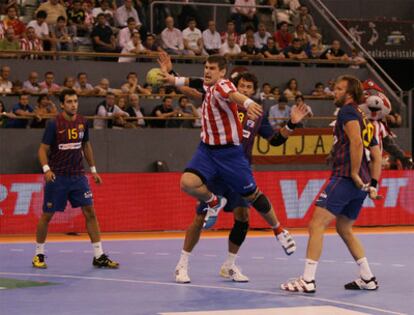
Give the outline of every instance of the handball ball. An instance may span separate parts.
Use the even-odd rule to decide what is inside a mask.
[[[161,77],[162,72],[160,68],[153,68],[149,70],[146,76],[146,82],[151,85],[154,86],[160,85],[163,83],[162,80],[162,75]]]

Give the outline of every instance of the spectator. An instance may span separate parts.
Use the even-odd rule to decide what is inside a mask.
[[[95,86],[95,91],[97,95],[101,96],[105,96],[109,93],[116,95],[122,94],[122,91],[119,89],[114,89],[110,87],[110,83],[108,79],[106,78],[102,78],[99,82],[97,86]]]
[[[241,47],[247,44],[247,37],[254,37],[255,31],[254,26],[250,24],[248,24],[245,29],[245,33],[240,36],[239,42],[239,46]]]
[[[316,45],[317,48],[319,53],[322,51],[323,47],[322,40],[322,36],[319,32],[317,26],[314,25],[310,27],[308,31],[309,32],[308,37],[309,46]]]
[[[305,29],[303,24],[298,24],[294,33],[293,34],[294,39],[296,38],[301,40],[303,48],[306,49],[308,45],[308,41],[309,37]]]
[[[88,1],[83,1],[82,6],[83,11],[84,9],[85,15],[85,20],[84,24],[87,29],[88,33],[87,33],[88,35],[93,26],[95,22],[93,21],[95,20],[92,13],[93,8],[93,4],[92,1],[86,0]]]
[[[304,102],[304,97],[301,95],[297,95],[295,98],[295,103],[292,107],[291,110],[292,110],[298,106],[299,106],[303,104],[306,106],[307,110],[307,114],[308,115],[304,116],[308,118],[313,117],[313,113],[311,107]],[[297,125],[298,128],[302,128],[305,126],[305,122],[303,121],[298,124]]]
[[[221,45],[220,51],[220,55],[222,55],[226,57],[227,58],[236,58],[240,55],[241,51],[241,50],[240,46],[236,44],[236,40],[234,36],[233,35],[229,35],[231,36],[228,36],[226,42]]]
[[[127,21],[127,27],[124,28],[119,31],[118,36],[118,43],[119,47],[124,48],[126,45],[131,39],[133,34],[138,31],[137,25],[135,20],[133,17],[129,17]]]
[[[50,0],[46,2],[45,2],[40,5],[36,11],[36,13],[40,11],[45,11],[47,14],[46,23],[49,25],[54,25],[56,22],[59,16],[64,16],[67,20],[67,16],[66,11],[64,6],[59,3],[59,0]]]
[[[115,21],[117,26],[121,28],[123,28],[127,26],[127,21],[130,17],[134,18],[138,26],[142,24],[138,16],[137,12],[133,6],[133,4],[132,0],[124,0],[124,5],[120,6],[116,11],[115,16]]]
[[[348,55],[346,54],[344,50],[341,49],[341,45],[339,41],[340,40],[334,40],[332,43],[331,48],[326,49],[321,55],[320,58],[323,59],[333,60],[348,61],[349,59]]]
[[[37,94],[39,93],[41,89],[38,80],[38,73],[33,71],[29,74],[28,80],[24,81],[23,84],[23,89],[24,93],[33,94]]]
[[[68,25],[71,26],[75,26],[76,31],[76,35],[81,37],[85,36],[89,33],[89,29],[85,22],[86,18],[86,14],[82,7],[82,1],[80,0],[74,0],[72,3],[72,7],[67,10],[67,17]]]
[[[267,44],[267,40],[273,36],[268,32],[266,30],[265,24],[261,23],[258,26],[258,30],[254,35],[256,49],[257,48],[261,50],[263,47],[263,46]]]
[[[109,25],[114,25],[114,13],[112,9],[110,8],[109,1],[105,0],[102,0],[100,3],[100,7],[97,7],[92,10],[92,15],[94,19],[97,19],[97,16],[101,13],[103,13],[104,14]]]
[[[352,50],[352,54],[350,60],[352,64],[350,67],[350,68],[355,69],[359,69],[361,65],[366,64],[366,61],[361,52],[358,52],[358,50],[354,48]]]
[[[48,95],[44,94],[40,95],[37,100],[37,104],[34,110],[35,113],[40,116],[45,115],[55,115],[58,113],[56,105],[51,101]],[[39,119],[41,120],[35,119],[37,120],[33,120],[31,124],[31,128],[45,128],[47,119]]]
[[[211,19],[208,23],[208,29],[204,31],[203,31],[202,35],[204,47],[205,50],[209,55],[218,54],[221,47],[221,39],[220,35],[216,30],[216,25],[214,21],[212,20]]]
[[[117,52],[118,50],[116,46],[116,40],[112,30],[109,26],[106,25],[106,19],[104,13],[99,13],[97,20],[97,25],[93,29],[91,34],[93,45],[94,51],[99,52]]]
[[[10,28],[6,30],[4,39],[0,40],[0,50],[5,51],[16,51],[20,50],[20,44],[18,40],[15,37],[13,28]],[[16,54],[10,53],[2,53],[2,57],[8,57],[12,58],[16,56]]]
[[[298,95],[302,95],[302,92],[298,90],[298,84],[296,79],[290,79],[287,84],[287,86],[283,93],[284,97],[285,97],[289,100],[293,100]]]
[[[66,90],[68,89],[73,90],[76,82],[75,78],[71,76],[68,76],[64,78],[64,81],[62,86],[61,91]]]
[[[138,84],[138,77],[136,73],[134,72],[130,72],[127,76],[127,82],[122,85],[121,89],[123,93],[132,94],[139,93],[149,95],[151,94],[151,91],[142,87],[142,86]]]
[[[122,95],[121,95],[116,98],[116,103],[119,108],[124,111],[126,111],[127,107],[127,100],[126,96]]]
[[[292,11],[295,12],[301,7],[299,0],[282,0],[283,4],[283,6],[287,9]]]
[[[290,116],[290,107],[286,105],[288,101],[287,101],[286,97],[282,96],[281,96],[277,104],[272,106],[269,111],[269,115],[268,117],[271,125],[274,130],[277,130],[284,126]]]
[[[293,35],[289,33],[288,24],[287,22],[283,22],[278,25],[279,30],[274,33],[274,38],[277,45],[278,49],[285,50],[291,43],[293,39]]]
[[[285,56],[290,59],[297,60],[306,59],[307,57],[307,55],[303,48],[302,43],[302,42],[299,38],[295,38],[292,42],[292,45],[287,48],[285,52]]]
[[[276,44],[273,38],[271,37],[267,39],[267,44],[263,46],[262,51],[261,51],[265,58],[270,59],[274,59],[276,60],[281,59],[285,59],[285,54],[277,49]]]
[[[35,31],[37,38],[43,41],[43,46],[44,50],[52,50],[54,44],[53,38],[51,36],[49,28],[47,23],[46,22],[47,15],[46,11],[41,10],[36,13],[36,19],[29,22],[27,26],[29,29],[29,27],[33,27]]]
[[[309,55],[308,53],[308,58],[311,59],[320,59],[320,52],[317,46],[318,45],[313,44],[312,46],[311,44]]]
[[[260,49],[258,49],[255,45],[255,41],[254,37],[248,37],[247,40],[247,44],[241,47],[241,51],[242,51],[241,55],[245,58],[252,59],[260,59],[264,57]]]
[[[95,90],[93,86],[89,83],[88,82],[87,74],[85,72],[81,72],[77,74],[77,80],[73,88],[78,95],[85,96],[93,95]]]
[[[297,27],[297,25],[302,24],[304,25],[305,30],[308,30],[315,24],[313,18],[309,13],[307,6],[303,5],[301,5],[297,13],[293,16],[292,20],[294,27]]]
[[[12,82],[13,86],[12,89],[12,94],[17,95],[19,95],[23,93],[23,85],[21,81],[20,80],[16,80]]]
[[[0,128],[2,128],[6,127],[9,116],[9,115],[13,115],[6,112],[6,108],[2,100],[0,100]]]
[[[25,51],[39,52],[43,51],[42,42],[37,38],[34,27],[28,27],[26,30],[26,36],[20,40],[20,50]],[[34,55],[28,55],[29,59],[40,59],[41,57],[42,56]]]
[[[61,89],[59,85],[55,83],[54,82],[54,73],[50,71],[47,71],[44,76],[45,80],[43,82],[39,83],[39,86],[41,90],[41,93],[54,94],[60,93]]]
[[[178,109],[177,107],[178,112],[177,116],[180,117],[184,117],[188,118],[195,117],[194,119],[181,120],[177,120],[177,127],[192,128],[193,124],[195,121],[199,116],[198,112],[195,106],[191,103],[190,102],[187,96],[181,96],[178,101]]]
[[[163,99],[162,104],[155,107],[152,112],[151,115],[152,117],[165,118],[176,117],[178,113],[178,109],[173,109],[173,101],[172,97],[166,95]],[[161,119],[159,120],[152,120],[151,122],[151,126],[157,128],[163,128],[170,127],[171,124],[165,119]]]
[[[280,88],[277,86],[273,87],[272,90],[273,98],[277,101],[279,101],[280,97],[281,97]]]
[[[235,22],[236,26],[236,30],[239,34],[241,31],[243,22],[244,23],[253,23],[254,27],[256,28],[258,24],[258,19],[256,15],[256,1],[254,0],[235,0],[233,10],[232,18]]]
[[[19,96],[19,102],[13,107],[12,112],[15,116],[17,116],[29,118],[36,118],[40,120],[40,119],[29,104],[29,95],[27,94],[23,94]],[[29,119],[8,119],[6,127],[9,128],[25,128],[27,127],[29,123]]]
[[[126,44],[122,50],[121,52],[122,54],[126,54],[128,53],[137,55],[142,54],[147,52],[147,49],[142,45],[141,38],[139,32],[135,30],[131,38]],[[136,58],[137,57],[119,57],[118,62],[135,62]]]
[[[265,100],[269,99],[273,99],[273,96],[271,92],[272,88],[270,84],[268,83],[263,83],[262,86],[262,92],[260,92],[259,97],[262,102]]]
[[[196,21],[194,18],[190,18],[188,22],[188,26],[185,30],[184,28],[182,35],[183,33],[184,48],[189,51],[190,51],[195,55],[201,55],[203,51],[203,44],[202,35],[201,31],[197,28],[196,27]]]
[[[14,30],[14,35],[20,38],[24,35],[25,29],[25,24],[19,20],[18,15],[17,17],[17,12],[16,7],[12,6],[7,9],[7,13],[6,17],[2,20],[3,27],[6,31],[10,28]]]
[[[315,84],[315,88],[312,93],[312,96],[321,97],[328,97],[329,95],[325,92],[325,88],[323,83],[321,82],[319,82]]]
[[[76,33],[75,28],[71,26],[67,26],[66,20],[64,16],[59,16],[56,25],[52,26],[51,29],[53,36],[56,40],[56,49],[59,51],[74,51],[75,45],[74,39],[76,35]]]
[[[334,94],[335,80],[331,79],[332,80],[329,80],[327,85],[324,90],[327,96],[334,96]]]
[[[163,52],[164,50],[156,43],[155,36],[154,34],[148,33],[145,40],[144,45],[144,46],[149,52],[156,53]]]
[[[235,23],[233,20],[229,20],[228,22],[227,20],[227,27],[226,31],[221,33],[221,41],[223,45],[227,40],[230,35],[232,35],[235,39],[237,44],[238,42],[239,44],[240,38],[239,34],[235,31]]]
[[[112,128],[115,126],[122,127],[125,123],[124,117],[125,118],[130,116],[127,112],[121,110],[115,103],[116,98],[114,93],[108,92],[103,102],[99,103],[96,109],[96,116],[103,117],[109,117],[113,119],[107,119],[107,120],[96,118],[93,123],[93,127],[96,129]]]
[[[130,117],[141,118],[145,117],[144,116],[143,112],[140,106],[139,97],[137,94],[130,94],[128,97],[128,106],[126,110]],[[145,120],[143,119],[132,120],[131,123],[136,127],[145,127]]]
[[[169,16],[165,20],[166,28],[162,31],[161,36],[163,47],[166,52],[170,54],[177,55],[186,54],[184,47],[183,36],[180,30],[174,27],[174,21],[173,17]]]
[[[0,93],[2,94],[11,93],[12,91],[13,84],[12,83],[9,79],[11,70],[9,66],[2,66],[0,69]]]

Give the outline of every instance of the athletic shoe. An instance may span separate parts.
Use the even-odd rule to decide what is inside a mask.
[[[119,263],[111,260],[106,254],[102,254],[99,258],[93,258],[93,266],[97,268],[103,268],[118,269],[119,267]]]
[[[316,293],[316,287],[315,280],[308,282],[303,279],[303,277],[298,277],[300,278],[290,280],[280,286],[281,289],[290,292],[311,293]]]
[[[177,266],[175,272],[175,281],[178,283],[190,283],[191,281],[188,274],[188,270],[187,267],[181,266]]]
[[[32,261],[32,265],[34,268],[45,269],[47,268],[47,265],[45,261],[45,255],[43,254],[38,254],[36,255],[35,255]]]
[[[203,229],[208,229],[212,227],[216,222],[219,212],[224,208],[227,203],[227,199],[226,198],[221,196],[217,196],[217,204],[213,207],[207,207],[207,213],[204,219]]]
[[[345,289],[348,290],[377,290],[379,287],[378,283],[375,277],[370,278],[372,279],[367,280],[361,279],[363,278],[358,278],[358,279],[354,281],[344,285]]]
[[[230,266],[223,264],[220,270],[220,276],[227,279],[231,279],[235,282],[248,282],[249,280],[249,278],[247,276],[243,275],[241,271],[236,265]]]
[[[282,230],[284,231],[276,236],[276,237],[280,243],[283,249],[287,255],[290,255],[294,253],[296,249],[296,244],[290,233],[286,230]]]

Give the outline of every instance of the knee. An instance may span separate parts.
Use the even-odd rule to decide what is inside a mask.
[[[325,226],[320,220],[313,218],[310,222],[308,228],[308,230],[310,235],[316,234],[323,233],[326,227]]]
[[[180,187],[182,191],[187,192],[197,186],[199,180],[200,184],[201,182],[201,181],[196,175],[189,173],[185,173],[181,176],[180,183]]]
[[[40,221],[47,224],[50,222],[53,217],[54,213],[43,213],[41,217]]]
[[[336,230],[340,237],[344,239],[348,239],[348,238],[352,237],[353,233],[352,234],[352,229],[348,227],[344,227],[340,225],[337,224],[336,226]]]
[[[265,214],[269,212],[272,208],[272,206],[269,200],[261,191],[257,189],[253,194],[246,197],[251,203],[254,208],[259,212],[263,214]]]
[[[229,240],[234,244],[238,246],[241,246],[245,239],[249,228],[249,226],[248,222],[243,222],[236,220],[235,220],[234,224],[229,236]]]
[[[81,210],[83,210],[84,215],[87,220],[92,220],[96,219],[96,215],[95,211],[93,207],[85,207]]]
[[[238,208],[234,210],[234,216],[235,220],[242,222],[248,222],[249,220],[249,212],[248,208]]]

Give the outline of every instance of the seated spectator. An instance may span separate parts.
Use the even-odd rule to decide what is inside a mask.
[[[122,85],[121,88],[122,92],[128,94],[134,94],[136,93],[150,95],[151,91],[142,87],[138,82],[138,77],[136,73],[134,72],[130,72],[127,76],[127,82]]]
[[[9,66],[2,66],[0,69],[0,93],[2,94],[11,93],[12,91],[13,84],[12,83],[9,79],[11,70]]]
[[[196,21],[194,18],[190,18],[188,22],[188,27],[182,31],[183,36],[184,48],[188,51],[192,52],[195,55],[201,55],[203,51],[203,44],[202,35],[201,31],[197,28],[196,27]]]
[[[258,49],[255,45],[255,41],[254,37],[248,37],[247,40],[247,44],[241,47],[241,52],[242,50],[241,56],[245,58],[252,59],[260,59],[264,57],[260,49]]]
[[[309,37],[305,29],[303,24],[298,24],[294,33],[293,34],[294,39],[297,38],[301,40],[303,48],[306,49],[308,45],[308,39]]]
[[[163,99],[162,104],[155,107],[152,112],[151,115],[152,117],[165,118],[176,117],[178,113],[178,110],[173,108],[173,101],[172,97],[166,95]],[[170,127],[171,123],[165,119],[161,119],[157,120],[151,120],[151,126],[154,128],[163,128]]]
[[[361,65],[367,64],[366,63],[366,61],[361,52],[358,52],[358,50],[354,48],[352,50],[352,54],[350,58],[350,60],[352,64],[350,67],[350,68],[355,69],[359,69]]]
[[[335,80],[331,79],[332,80],[329,80],[327,85],[324,90],[325,94],[328,96],[334,96],[334,90],[335,84]]]
[[[84,24],[87,29],[87,31],[88,33],[84,35],[88,35],[92,29],[95,22],[93,21],[95,20],[92,13],[93,8],[93,4],[92,1],[88,0],[82,2],[82,9],[84,10],[85,14],[85,19]]]
[[[141,54],[145,54],[148,50],[142,45],[141,38],[139,32],[135,30],[131,38],[126,44],[122,50],[121,52],[122,54],[126,54],[128,53],[137,55]],[[134,57],[119,57],[118,62],[135,62],[136,60],[136,56]]]
[[[300,39],[296,38],[292,40],[292,45],[287,48],[285,52],[285,56],[290,59],[297,60],[306,59],[307,57],[307,55],[303,48],[302,42]]]
[[[40,95],[37,100],[37,104],[34,110],[35,113],[40,116],[45,115],[55,115],[58,113],[56,105],[51,101],[48,95],[44,94]],[[31,128],[45,128],[47,119],[40,119],[42,120],[35,119],[37,120],[33,120],[31,124]]]
[[[13,107],[12,112],[14,115],[22,117],[31,118],[36,118],[40,120],[40,117],[35,113],[34,112],[33,108],[29,104],[30,99],[28,94],[23,94],[19,96],[19,102]],[[29,123],[29,119],[9,119],[7,122],[6,128],[27,128],[27,127]]]
[[[68,76],[64,78],[64,80],[63,84],[61,88],[61,91],[66,90],[74,90],[74,87],[76,82],[75,78],[71,76]]]
[[[280,97],[281,97],[280,88],[277,86],[273,87],[272,90],[273,98],[277,101],[279,101]]]
[[[76,35],[81,37],[85,36],[89,33],[89,29],[85,22],[86,16],[86,14],[82,7],[82,1],[80,0],[75,0],[73,1],[72,2],[72,6],[67,11],[67,21],[69,26],[74,26],[76,30]]]
[[[308,59],[320,59],[320,51],[317,46],[318,45],[312,44],[314,45],[311,45],[309,54],[308,55]]]
[[[298,84],[296,79],[290,79],[287,84],[287,86],[283,93],[284,96],[289,100],[293,100],[298,95],[302,95],[302,92],[298,90]]]
[[[329,95],[325,92],[325,88],[323,83],[321,82],[319,82],[315,84],[315,88],[312,93],[312,96],[321,97],[328,97]]]
[[[12,91],[11,93],[15,95],[18,95],[23,94],[23,85],[21,81],[19,80],[14,80],[12,84],[13,84]]]
[[[218,54],[221,47],[221,39],[220,35],[216,30],[216,25],[214,21],[210,20],[208,23],[208,29],[207,29],[202,33],[202,37],[205,51],[210,55],[217,54]]]
[[[274,59],[276,60],[281,59],[285,59],[285,54],[277,49],[274,39],[271,37],[267,39],[267,44],[263,46],[262,51],[261,51],[265,58],[268,59]]]
[[[161,32],[161,37],[163,48],[167,53],[174,55],[178,55],[187,54],[187,53],[184,49],[184,45],[182,32],[178,29],[174,27],[174,21],[173,17],[169,16],[165,20],[166,28]]]
[[[123,28],[127,26],[127,21],[130,17],[134,18],[138,26],[142,24],[138,16],[138,14],[136,10],[133,6],[133,1],[131,0],[124,0],[124,5],[121,6],[116,10],[115,15],[115,23],[117,27]]]
[[[39,86],[41,90],[40,92],[42,93],[51,94],[56,94],[60,93],[61,89],[61,88],[58,84],[54,83],[54,73],[50,71],[47,71],[44,76],[45,80],[43,82],[39,83]]]
[[[119,108],[124,111],[126,111],[127,107],[127,97],[123,95],[121,95],[116,98],[116,103]]]
[[[256,49],[257,48],[261,50],[267,43],[268,38],[272,38],[272,36],[266,29],[265,24],[261,23],[258,26],[258,30],[254,35]]]
[[[198,112],[196,108],[189,100],[187,96],[181,96],[178,101],[178,105],[179,105],[177,109],[178,113],[177,112],[177,117],[188,117],[186,118],[196,117],[193,119],[181,120],[177,120],[176,123],[177,123],[177,127],[192,128],[193,124],[195,121],[199,116]]]
[[[277,104],[272,106],[269,111],[269,113],[268,118],[271,125],[274,130],[278,130],[279,129],[285,125],[290,116],[290,108],[287,104],[287,100],[285,96],[281,96]]]
[[[285,50],[291,43],[293,39],[293,35],[289,33],[288,23],[287,22],[283,22],[278,25],[278,31],[277,31],[273,34],[278,49]]]
[[[112,30],[109,26],[106,25],[106,20],[105,15],[102,13],[98,15],[97,21],[97,25],[93,29],[91,34],[94,51],[99,52],[118,52],[116,44],[116,40]]]
[[[0,50],[5,51],[16,51],[20,50],[20,44],[18,40],[15,37],[13,28],[10,28],[6,30],[4,39],[0,40]],[[12,53],[2,53],[2,57],[5,58],[11,58],[16,57],[16,54]]]
[[[140,118],[144,117],[143,111],[142,111],[139,100],[139,96],[136,94],[130,94],[128,97],[128,106],[126,110],[130,117]],[[138,120],[133,120],[129,122],[134,125],[136,127],[145,127],[145,120],[143,119],[136,119]]]
[[[322,59],[335,60],[348,61],[349,59],[348,55],[346,54],[344,50],[341,49],[341,45],[339,40],[334,40],[332,43],[331,47],[327,49],[321,54],[320,58]]]
[[[36,19],[29,22],[27,26],[27,28],[31,27],[34,28],[37,38],[42,41],[42,43],[44,50],[53,50],[54,44],[54,40],[51,36],[49,28],[47,23],[46,22],[47,15],[46,11],[40,11],[36,12]]]
[[[230,35],[232,35],[235,39],[237,44],[238,43],[240,42],[240,38],[239,34],[235,31],[235,23],[233,20],[229,20],[228,22],[227,20],[227,28],[225,32],[222,32],[220,33],[221,39],[222,44],[224,44],[227,40]]]
[[[119,89],[114,89],[110,87],[110,83],[108,79],[106,78],[102,78],[99,82],[97,86],[95,86],[95,91],[96,95],[101,96],[105,96],[109,93],[116,95],[122,94],[122,91]]]
[[[114,25],[114,12],[110,7],[109,1],[105,0],[101,0],[103,1],[100,1],[100,7],[93,8],[92,13],[94,19],[96,20],[98,15],[101,13],[103,13],[104,14],[109,25]]]
[[[124,28],[119,31],[118,36],[118,43],[119,47],[124,48],[127,43],[131,40],[133,34],[139,31],[138,30],[137,24],[134,18],[130,17],[127,21],[127,27]]]
[[[220,55],[222,55],[226,57],[227,58],[236,58],[240,56],[241,50],[240,46],[236,44],[235,36],[231,35],[227,38],[226,42],[221,45],[220,51]]]
[[[2,20],[3,27],[6,31],[10,28],[14,30],[14,35],[19,38],[23,36],[25,31],[25,24],[19,20],[18,15],[17,17],[17,12],[16,7],[12,6],[7,9],[7,13],[6,17]]]
[[[262,90],[259,95],[260,100],[263,101],[267,99],[273,99],[273,96],[271,92],[272,88],[270,84],[268,83],[263,83],[262,86]]]
[[[28,80],[24,81],[23,83],[23,87],[24,93],[33,94],[37,94],[39,93],[41,89],[38,80],[38,73],[33,71],[29,74]]]
[[[114,93],[108,92],[106,95],[105,100],[98,104],[96,111],[96,116],[104,117],[108,117],[113,118],[105,120],[103,119],[97,119],[99,118],[94,119],[93,125],[94,129],[100,129],[117,127],[121,127],[127,122],[123,119],[130,116],[127,112],[121,110],[115,103],[116,98]]]
[[[307,110],[307,115],[304,117],[310,118],[308,117],[313,117],[313,113],[311,107],[304,102],[304,97],[301,95],[297,95],[295,98],[295,103],[292,107],[291,110],[295,109],[294,108],[303,104],[306,106]],[[305,127],[305,121],[303,121],[298,124],[297,125],[298,128],[302,128]]]
[[[245,33],[240,36],[239,41],[239,46],[241,47],[247,44],[247,37],[254,37],[255,31],[254,26],[250,24],[248,24],[245,29]]]
[[[25,51],[39,52],[43,51],[42,41],[38,39],[36,35],[35,30],[33,27],[28,27],[26,30],[26,36],[20,40],[20,50]],[[41,59],[41,56],[35,55],[27,55],[27,58],[32,59]]]
[[[85,72],[81,72],[77,74],[77,80],[73,88],[77,94],[78,95],[82,96],[86,96],[93,95],[95,91],[94,87],[89,83],[88,82],[87,74]]]
[[[40,11],[45,11],[47,14],[46,22],[49,26],[55,24],[59,16],[64,16],[66,20],[67,18],[66,10],[63,5],[59,3],[59,0],[48,0],[47,2],[43,2],[38,8],[36,11],[36,13]]]
[[[148,33],[145,40],[144,45],[144,46],[149,52],[154,53],[164,52],[164,51],[156,42],[155,35],[150,33]]]
[[[300,24],[304,25],[305,30],[309,30],[315,23],[313,18],[309,13],[307,6],[303,5],[301,5],[297,13],[293,16],[292,21],[293,24],[295,28]]]
[[[67,26],[67,23],[65,17],[62,16],[58,17],[56,25],[52,26],[51,29],[52,36],[56,39],[56,49],[59,51],[75,51],[75,44],[74,39],[76,35],[75,28],[71,26]]]
[[[256,29],[258,23],[258,19],[256,13],[256,0],[235,0],[233,9],[232,10],[233,13],[231,17],[235,22],[236,26],[236,30],[239,34],[241,32],[243,23],[252,23]]]
[[[310,28],[308,31],[308,42],[310,46],[315,45],[316,45],[318,52],[321,53],[323,48],[322,40],[322,36],[319,32],[317,26],[314,25],[310,27]]]

